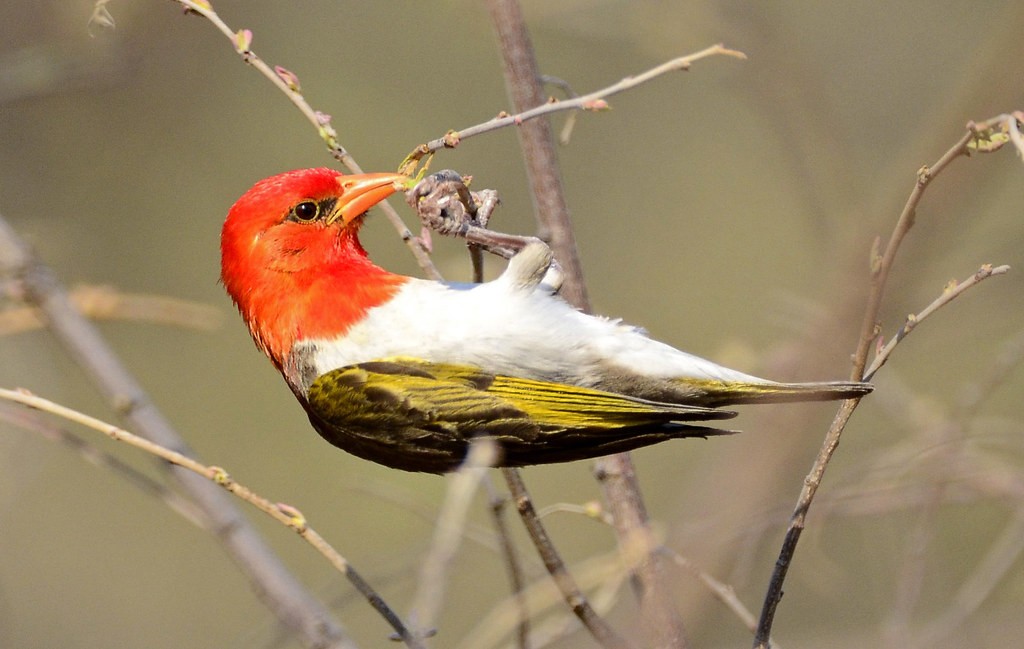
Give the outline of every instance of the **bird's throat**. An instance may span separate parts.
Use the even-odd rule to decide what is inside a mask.
[[[320,268],[307,268],[297,272],[280,272],[268,269],[266,281],[259,282],[239,307],[257,344],[279,368],[283,367],[292,348],[299,341],[317,338],[331,338],[343,336],[354,325],[363,319],[369,310],[390,300],[409,278],[387,272],[363,258],[363,263],[328,264]]]

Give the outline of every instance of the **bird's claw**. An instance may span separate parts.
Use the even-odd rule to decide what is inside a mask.
[[[406,201],[416,212],[424,226],[445,235],[463,238],[489,252],[507,259],[511,258],[530,244],[541,241],[537,238],[502,233],[487,229],[490,219],[500,200],[496,191],[487,189],[476,192],[469,191],[465,180],[456,171],[442,170],[424,178],[406,193]]]

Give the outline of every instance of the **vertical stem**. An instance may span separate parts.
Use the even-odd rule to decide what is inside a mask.
[[[572,611],[597,641],[606,649],[628,649],[632,647],[610,627],[593,609],[573,577],[568,571],[558,552],[536,514],[529,494],[517,468],[503,468],[502,473],[505,478],[516,506],[546,568]]]
[[[565,197],[549,120],[545,118],[527,121],[516,127],[531,188],[537,222],[542,230],[541,237],[549,242],[566,275],[561,291],[562,296],[576,307],[589,311],[589,305],[568,208]],[[507,89],[513,105],[513,110],[518,113],[545,103],[540,74],[531,41],[517,0],[488,0],[488,6],[499,41]]]
[[[634,466],[629,455],[622,453],[598,460],[597,471],[614,519],[620,550],[629,551],[640,541],[648,556],[633,563],[632,585],[640,603],[641,626],[650,644],[662,648],[681,648],[686,646],[684,625],[670,598],[660,569],[661,557],[649,551],[653,540]],[[590,308],[557,162],[551,129],[547,118],[528,121],[517,128],[535,203],[536,218],[562,267],[566,278],[560,293],[573,305],[587,312]],[[540,73],[518,0],[488,0],[488,5],[500,44],[506,83],[516,113],[544,104]]]

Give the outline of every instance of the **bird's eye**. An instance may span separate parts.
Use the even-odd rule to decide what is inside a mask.
[[[320,207],[316,202],[310,201],[303,201],[292,208],[290,216],[295,220],[303,222],[311,221],[317,218],[320,213]]]

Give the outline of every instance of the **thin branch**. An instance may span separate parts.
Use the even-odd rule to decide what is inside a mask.
[[[883,346],[865,373],[865,380],[870,380],[879,369],[885,364],[895,348],[909,333],[938,309],[952,301],[969,289],[984,280],[994,275],[1004,274],[1010,270],[1009,266],[1005,265],[994,267],[990,264],[985,264],[970,277],[960,282],[954,280],[947,284],[941,295],[919,313],[910,315],[894,336]]]
[[[410,622],[419,637],[430,637],[436,633],[435,622],[443,601],[447,576],[463,535],[468,509],[481,481],[485,478],[487,469],[495,464],[498,456],[497,442],[488,438],[478,438],[472,442],[466,458],[456,474],[448,478],[448,491],[442,508],[438,515],[431,547],[422,564],[417,589],[409,617]]]
[[[501,553],[504,558],[518,619],[516,626],[516,637],[518,649],[529,649],[530,626],[529,611],[524,592],[524,577],[517,550],[512,540],[505,513],[507,509],[508,499],[501,494],[488,475],[484,482],[488,492],[489,507],[501,547]]]
[[[1016,113],[1012,115],[1000,115],[978,124],[970,121],[963,136],[931,166],[924,166],[918,171],[915,185],[903,208],[883,253],[873,251],[871,262],[872,279],[870,292],[850,375],[852,380],[859,380],[863,375],[869,352],[880,326],[878,319],[883,295],[896,255],[903,240],[913,225],[918,207],[928,185],[957,158],[970,155],[974,152],[992,152],[998,150],[1006,141],[999,139],[994,129],[999,127],[1012,133],[1018,130]]]
[[[537,101],[530,109],[517,109],[515,114],[502,114],[488,121],[462,129],[450,131],[443,136],[420,145],[410,154],[410,158],[417,159],[441,149],[457,147],[463,140],[511,126],[519,126],[531,120],[565,111],[588,111],[597,112],[611,109],[604,99],[632,89],[670,72],[689,70],[693,63],[712,56],[722,55],[745,60],[746,56],[743,52],[727,48],[719,43],[689,55],[672,59],[639,74],[625,78],[614,84],[582,96],[576,95],[564,100],[550,99],[542,103]],[[547,82],[552,82],[551,77],[540,77]]]
[[[115,426],[75,410],[21,390],[0,389],[0,398],[48,413],[97,431],[116,441],[121,442],[150,454],[169,463],[186,469],[222,487],[228,492],[249,503],[275,520],[293,530],[326,558],[332,566],[344,575],[394,629],[409,647],[422,649],[422,645],[406,628],[400,619],[342,556],[310,526],[300,511],[290,506],[272,502],[231,478],[223,468],[216,466],[208,466],[182,453],[174,451]]]
[[[659,554],[668,558],[677,566],[683,569],[695,577],[718,599],[729,608],[752,634],[756,629],[757,619],[738,598],[732,586],[718,580],[700,568],[690,560],[658,541],[655,548],[648,548],[637,554],[641,557],[653,549]],[[554,513],[567,513],[581,515],[609,526],[613,527],[613,520],[597,502],[588,502],[581,505],[573,503],[557,503],[544,508],[538,513],[541,518]],[[772,649],[780,649],[776,643],[771,642]]]
[[[885,288],[900,245],[913,225],[918,206],[929,184],[956,159],[977,152],[992,152],[998,150],[1007,142],[1014,141],[1012,133],[1018,132],[1018,113],[1000,115],[980,123],[968,122],[965,134],[931,166],[922,167],[918,172],[914,187],[904,206],[884,251],[873,250],[871,261],[872,280],[857,348],[853,357],[851,380],[860,380],[864,375],[868,354],[880,328],[878,317]],[[842,433],[859,402],[859,398],[842,402],[828,430],[810,471],[804,480],[767,589],[754,642],[755,649],[767,649],[776,610],[782,597],[784,583],[806,520],[806,516],[831,458],[839,444]]]
[[[221,324],[223,315],[219,308],[166,296],[124,293],[108,286],[80,286],[72,289],[69,294],[70,300],[81,313],[91,319],[140,321],[201,330],[213,330]],[[0,309],[0,336],[9,335],[44,328],[46,324],[38,309],[30,306]]]
[[[565,611],[564,599],[558,589],[552,587],[551,578],[546,573],[525,586],[521,596],[535,617],[544,619],[532,625],[529,638],[531,646],[538,648],[551,644],[571,633],[579,631],[583,628],[578,618]],[[627,568],[616,551],[587,558],[573,565],[573,572],[581,586],[593,591],[595,596],[590,600],[596,612],[607,612],[613,606],[627,574]],[[495,605],[456,646],[461,649],[504,648],[508,646],[508,637],[514,633],[521,621],[519,597],[512,595]]]
[[[205,0],[173,0],[190,12],[202,16],[217,28],[230,42],[243,61],[253,67],[278,88],[316,129],[331,155],[340,162],[352,173],[363,173],[362,169],[351,155],[340,144],[337,133],[331,124],[331,117],[325,113],[313,109],[300,92],[301,88],[297,75],[279,66],[272,67],[260,58],[251,48],[253,33],[246,29],[235,31],[228,26]],[[379,206],[400,237],[407,245],[420,267],[429,278],[440,280],[441,276],[426,250],[408,228],[390,203],[383,201]]]
[[[659,551],[670,558],[677,566],[694,576],[711,592],[713,596],[726,606],[743,624],[751,633],[755,633],[757,626],[757,619],[754,615],[737,596],[734,588],[730,585],[720,581],[701,569],[690,560],[667,547],[661,546]],[[768,646],[772,649],[782,649],[776,642],[770,641]]]
[[[605,648],[626,649],[631,646],[610,627],[594,610],[563,562],[546,531],[538,519],[528,492],[517,469],[513,468],[503,468],[502,472],[505,478],[517,508],[545,566],[569,607],[598,642]]]

